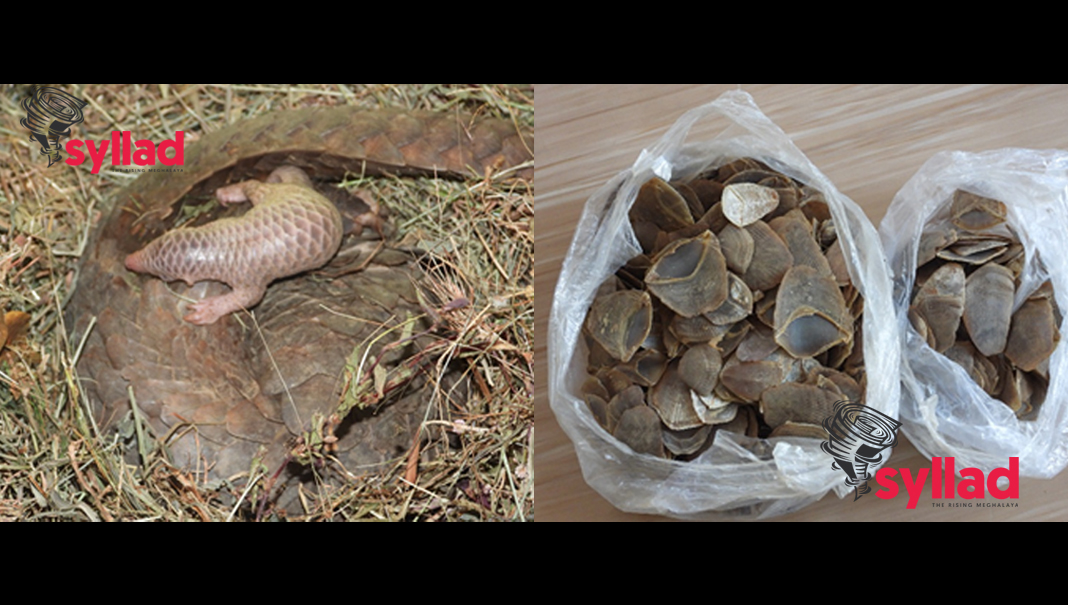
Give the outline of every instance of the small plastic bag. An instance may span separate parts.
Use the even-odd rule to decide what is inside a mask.
[[[717,431],[713,445],[693,461],[679,462],[637,453],[608,434],[595,419],[580,394],[588,352],[580,331],[598,286],[641,250],[627,216],[641,185],[656,175],[665,181],[688,181],[706,169],[744,156],[758,159],[781,172],[822,191],[830,207],[852,279],[865,299],[862,328],[867,380],[866,404],[896,419],[899,399],[899,340],[893,313],[890,276],[876,230],[859,207],[837,189],[743,91],[732,91],[683,115],[653,148],[643,151],[633,166],[609,181],[588,200],[557,284],[548,335],[550,404],[560,424],[574,443],[586,482],[620,510],[688,518],[711,518],[719,512],[767,517],[791,512],[817,500],[833,488],[840,498],[849,492],[843,472],[832,468],[833,459],[820,449],[820,440],[800,437],[752,438],[726,431]],[[696,121],[719,114],[733,123],[712,140],[684,142]]]
[[[1068,359],[1063,341],[1057,347],[1049,359],[1050,380],[1046,397],[1035,420],[1019,420],[1008,406],[984,392],[961,366],[931,348],[907,319],[915,277],[920,237],[926,226],[947,219],[953,192],[959,189],[1003,202],[1007,208],[1006,222],[1015,232],[1025,249],[1025,263],[1015,295],[1014,312],[1033,289],[1050,278],[1058,308],[1068,311],[1068,199],[1067,195],[1068,152],[1010,148],[979,153],[941,152],[932,157],[898,192],[879,228],[894,276],[895,304],[903,345],[901,421],[908,439],[927,457],[954,457],[956,469],[975,467],[988,474],[995,468],[1007,468],[1010,457],[1019,457],[1019,474],[1039,478],[1054,477],[1068,462],[1068,389],[1063,372]]]

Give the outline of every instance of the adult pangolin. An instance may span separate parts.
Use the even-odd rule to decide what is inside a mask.
[[[532,137],[506,121],[447,114],[320,107],[271,113],[209,133],[186,150],[183,172],[145,173],[122,193],[86,248],[74,297],[66,309],[72,343],[84,343],[78,365],[79,378],[98,424],[107,429],[126,425],[133,400],[157,437],[165,440],[173,461],[205,480],[231,477],[249,469],[254,457],[272,469],[283,461],[294,440],[337,406],[347,360],[361,347],[371,347],[367,357],[387,366],[415,356],[427,337],[384,350],[383,331],[424,314],[415,290],[420,280],[411,255],[359,239],[359,230],[378,221],[374,207],[337,209],[311,185],[354,174],[420,175],[456,178],[509,171],[509,175],[531,178]],[[334,431],[337,458],[348,468],[364,468],[391,459],[410,447],[413,431],[427,414],[428,396],[419,373],[372,409],[356,409]],[[197,212],[214,197],[227,206],[222,211]],[[422,319],[404,333],[417,334],[431,326]],[[328,263],[320,276],[305,272]],[[342,239],[342,224],[353,232]]]

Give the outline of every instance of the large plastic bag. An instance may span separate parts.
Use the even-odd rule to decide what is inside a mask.
[[[906,435],[925,456],[954,457],[956,469],[975,467],[987,474],[993,469],[1008,467],[1010,457],[1019,456],[1019,474],[1039,478],[1054,477],[1068,462],[1068,385],[1063,372],[1068,359],[1063,341],[1049,359],[1050,383],[1037,420],[1018,420],[1008,406],[986,394],[959,365],[929,347],[907,318],[915,276],[920,236],[927,224],[946,219],[953,191],[961,189],[1006,203],[1008,221],[1025,247],[1026,260],[1013,311],[1030,292],[1049,277],[1059,309],[1068,310],[1068,206],[1066,200],[1068,153],[1011,148],[978,153],[942,152],[932,157],[898,192],[879,228],[894,276],[895,304],[902,336],[905,362],[902,366],[903,397],[900,415]]]
[[[784,437],[762,440],[718,430],[712,448],[690,462],[671,461],[633,452],[599,426],[578,391],[584,379],[587,353],[580,331],[598,286],[641,250],[627,218],[640,186],[655,175],[666,181],[691,179],[707,168],[741,157],[755,157],[785,174],[821,190],[828,201],[847,260],[850,276],[865,298],[862,331],[867,374],[866,404],[896,419],[899,399],[899,340],[893,314],[890,275],[875,228],[856,204],[839,192],[775,124],[762,113],[748,94],[732,90],[713,102],[686,112],[651,149],[643,150],[636,162],[593,194],[587,202],[557,284],[548,335],[550,404],[561,426],[574,442],[586,482],[620,510],[688,518],[716,517],[719,511],[768,517],[791,512],[817,500],[833,488],[840,498],[851,491],[842,472],[831,468],[833,459],[821,450],[819,439]],[[698,120],[719,114],[733,123],[712,140],[685,143],[688,132]]]

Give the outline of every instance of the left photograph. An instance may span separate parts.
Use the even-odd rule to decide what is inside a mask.
[[[533,252],[534,86],[524,85],[6,85],[0,88],[0,439],[0,520],[165,521],[381,521],[533,520]]]

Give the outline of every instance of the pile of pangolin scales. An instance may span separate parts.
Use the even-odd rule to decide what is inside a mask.
[[[644,252],[633,258],[599,289],[585,320],[584,334],[589,353],[583,397],[600,425],[636,452],[687,460],[709,448],[718,429],[754,437],[799,436],[826,438],[822,423],[839,400],[863,402],[866,385],[861,338],[862,297],[851,280],[824,194],[753,159],[742,158],[713,169],[686,183],[668,183],[655,177],[643,185],[630,211],[630,221]]]
[[[929,346],[961,366],[978,386],[991,396],[1004,402],[1020,419],[1034,420],[1045,397],[1049,382],[1049,358],[1060,339],[1058,327],[1061,318],[1049,279],[1031,288],[1021,280],[1026,261],[1024,247],[1006,219],[1006,205],[1002,202],[958,189],[953,195],[948,217],[930,221],[925,228],[919,244],[916,277],[909,314],[910,322]],[[1041,259],[1036,259],[1042,274]]]

